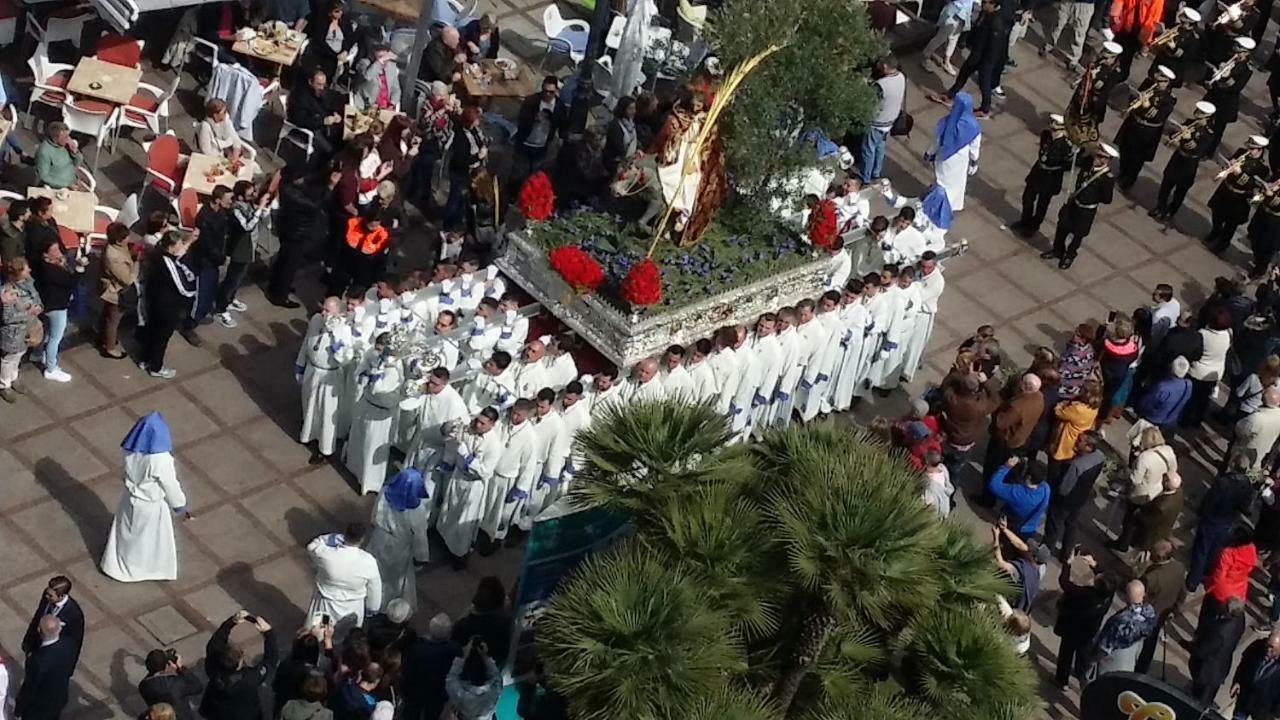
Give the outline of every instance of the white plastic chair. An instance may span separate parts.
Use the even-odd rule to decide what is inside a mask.
[[[37,44],[34,54],[28,59],[27,63],[33,74],[33,88],[29,98],[27,114],[31,114],[34,103],[42,103],[59,109],[69,96],[65,89],[75,68],[68,64],[50,62],[48,55],[48,44],[42,42]]]
[[[177,73],[167,90],[141,81],[134,97],[129,103],[122,107],[115,140],[113,138],[113,150],[120,128],[130,127],[148,130],[156,136],[162,132],[162,126],[167,127],[170,113],[168,103],[175,93],[181,78]]]
[[[94,223],[95,229],[87,235],[90,244],[101,244],[107,241],[106,228],[110,223],[117,221],[121,211],[117,209],[106,206],[99,205],[94,207]],[[102,220],[106,222],[100,222],[100,215]]]
[[[134,193],[129,195],[121,206],[115,220],[122,223],[131,228],[140,219],[139,202],[138,194]]]
[[[543,15],[544,32],[548,40],[548,50],[552,48],[557,40],[568,45],[568,54],[575,63],[581,62],[585,56],[590,30],[590,26],[586,21],[577,19],[567,20],[563,18],[557,5],[553,3],[545,7]]]
[[[62,106],[63,120],[71,131],[91,136],[95,139],[95,152],[92,169],[96,173],[101,147],[107,137],[111,136],[118,124],[120,115],[120,107],[112,107],[108,110],[78,104],[74,98],[68,97]]]
[[[37,43],[50,43],[62,41],[70,41],[76,49],[80,49],[81,37],[85,23],[96,15],[93,11],[91,6],[83,5],[79,7],[82,12],[71,17],[50,16],[43,27],[33,15],[28,14],[25,21],[26,33],[32,37]]]
[[[75,169],[75,173],[78,180],[91,192],[96,192],[96,180],[92,172],[87,168],[79,164]]]
[[[5,201],[6,203],[25,198],[22,194],[4,190],[0,190],[0,201]]]
[[[619,47],[624,34],[625,28],[627,21],[627,17],[614,13],[612,19],[610,26],[605,39],[605,45],[608,49],[616,51]]]
[[[282,121],[282,126],[273,152],[279,157],[280,146],[286,140],[295,146],[305,150],[305,159],[309,159],[314,150],[314,132],[295,125],[287,120],[287,96],[282,94],[277,97],[281,105]]]

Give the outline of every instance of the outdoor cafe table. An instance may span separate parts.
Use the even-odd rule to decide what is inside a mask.
[[[465,89],[470,96],[478,98],[491,97],[506,97],[523,98],[535,94],[540,89],[540,80],[526,64],[516,61],[517,74],[515,80],[507,80],[493,59],[484,59],[478,65],[479,72],[472,73],[472,66],[468,66],[462,73],[462,77]]]
[[[245,163],[238,173],[234,175],[228,172],[224,163],[221,167],[221,171],[215,176],[210,177],[206,174],[213,166],[226,162],[226,158],[219,155],[212,155],[200,153],[193,153],[189,158],[183,181],[184,188],[190,188],[203,195],[210,195],[216,186],[221,185],[232,188],[238,180],[253,180],[254,163],[241,161]]]
[[[58,196],[61,191],[52,188],[31,186],[27,190],[27,198],[49,197],[52,201],[52,215],[57,224],[79,234],[88,234],[95,230],[94,208],[98,204],[95,193],[85,191],[65,190],[65,197]]]
[[[293,65],[297,60],[302,44],[302,38],[298,37],[298,42],[289,44],[279,41],[258,37],[250,40],[236,40],[232,47],[232,51],[239,54],[273,63],[280,67]]]
[[[370,124],[367,119],[356,120],[357,117],[364,116],[365,111],[361,111],[351,104],[347,104],[344,108],[343,115],[343,139],[347,140],[369,130]],[[396,110],[389,109],[379,110],[378,117],[384,129],[389,124],[392,118],[399,114]]]
[[[128,67],[102,61],[94,57],[84,57],[79,60],[66,88],[70,93],[120,105],[128,104],[138,90],[142,75],[141,69]]]

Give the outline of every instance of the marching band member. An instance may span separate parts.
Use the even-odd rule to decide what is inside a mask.
[[[1212,227],[1204,241],[1213,252],[1221,254],[1229,247],[1238,226],[1249,219],[1250,201],[1256,191],[1265,185],[1267,169],[1263,156],[1264,150],[1270,142],[1264,137],[1254,134],[1249,139],[1245,147],[1238,150],[1226,168],[1215,177],[1220,181],[1208,204],[1211,211]]]
[[[1168,67],[1174,72],[1173,88],[1182,87],[1190,60],[1196,57],[1201,43],[1200,13],[1189,7],[1182,7],[1177,10],[1176,21],[1173,27],[1167,29],[1153,40],[1146,50],[1153,56],[1152,65]]]
[[[1172,83],[1175,77],[1172,70],[1163,66],[1155,66],[1139,88],[1138,96],[1129,106],[1115,141],[1120,154],[1117,184],[1121,191],[1127,193],[1137,179],[1144,165],[1154,158],[1162,137],[1164,126],[1174,108],[1176,100],[1173,94]]]
[[[1206,149],[1206,157],[1215,153],[1227,126],[1238,118],[1241,96],[1254,71],[1248,60],[1249,55],[1256,47],[1256,43],[1250,37],[1237,37],[1233,42],[1234,53],[1224,61],[1211,68],[1204,81],[1206,92],[1204,100],[1214,105],[1217,111],[1212,115],[1211,133]]]
[[[1075,188],[1061,209],[1052,249],[1041,254],[1042,258],[1059,258],[1059,269],[1069,269],[1073,263],[1080,247],[1090,233],[1099,205],[1109,204],[1113,200],[1115,180],[1111,173],[1110,162],[1120,154],[1115,148],[1105,143],[1100,143],[1091,163],[1077,172]],[[1072,238],[1068,244],[1067,237]]]
[[[1037,233],[1046,216],[1051,201],[1062,189],[1064,175],[1070,167],[1075,150],[1067,136],[1063,116],[1053,113],[1049,117],[1049,125],[1040,135],[1037,158],[1028,173],[1022,198],[1022,217],[1010,227],[1022,237],[1032,237]]]
[[[1201,101],[1196,103],[1193,116],[1166,139],[1166,143],[1172,146],[1173,150],[1166,164],[1159,189],[1157,204],[1149,213],[1151,217],[1169,223],[1179,210],[1188,191],[1194,182],[1201,159],[1207,156],[1212,132],[1210,125],[1216,109],[1212,103]]]
[[[1253,254],[1253,263],[1250,275],[1255,279],[1265,275],[1275,254],[1280,247],[1280,183],[1274,182],[1266,184],[1253,198],[1252,202],[1258,206],[1249,224],[1247,232]]]

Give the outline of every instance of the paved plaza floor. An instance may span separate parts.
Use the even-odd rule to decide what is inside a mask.
[[[47,577],[62,572],[72,577],[89,626],[68,718],[128,718],[143,709],[135,690],[146,651],[171,644],[190,660],[201,658],[210,630],[236,610],[243,607],[277,625],[285,642],[301,622],[312,580],[302,547],[311,537],[368,515],[370,504],[334,466],[309,467],[307,451],[294,441],[299,423],[299,397],[291,370],[306,317],[268,305],[255,284],[241,293],[249,308],[234,331],[214,324],[200,328],[206,344],[196,349],[175,336],[170,355],[178,378],[167,382],[150,379],[129,361],[104,360],[88,343],[89,331],[73,332],[62,363],[75,380],[65,386],[45,381],[28,366],[21,377],[31,391],[15,405],[0,405],[0,603],[0,648],[15,669],[21,636]],[[1156,282],[1171,283],[1184,306],[1200,303],[1217,275],[1230,274],[1248,255],[1241,246],[1219,259],[1197,240],[1208,230],[1207,200],[1214,170],[1206,165],[1175,227],[1165,234],[1148,216],[1166,153],[1163,149],[1135,187],[1132,201],[1122,196],[1103,210],[1076,264],[1066,272],[1038,257],[1048,240],[1021,241],[1003,227],[1016,217],[1023,181],[1047,113],[1061,111],[1069,95],[1069,79],[1059,63],[1040,59],[1026,41],[1014,54],[1020,64],[1005,75],[1006,97],[983,124],[983,155],[952,233],[970,240],[970,253],[946,264],[947,285],[925,368],[907,389],[915,395],[942,376],[958,343],[982,323],[994,324],[1003,347],[1022,366],[1040,344],[1060,348],[1076,323],[1145,305]],[[181,579],[171,583],[117,584],[95,568],[121,489],[120,440],[136,417],[153,409],[163,413],[173,430],[180,475],[196,519],[178,526]],[[951,78],[920,71],[916,57],[908,57],[909,103],[918,127],[909,141],[891,140],[887,175],[907,195],[917,194],[931,174],[921,159],[942,108],[923,96]],[[419,575],[419,625],[440,609],[461,615],[480,576],[494,573],[511,582],[519,568],[520,552],[507,550],[491,558],[476,558],[465,573],[434,566]],[[144,158],[136,142],[123,138],[114,156],[103,151],[99,179],[105,203],[113,205],[142,184]],[[1177,441],[1192,509],[1210,476],[1203,463],[1217,460],[1225,444],[1208,432]],[[1035,661],[1045,679],[1057,644],[1051,633],[1057,568],[1036,610]],[[1263,77],[1254,77],[1240,120],[1227,133],[1223,149],[1232,150],[1259,128],[1267,105]],[[501,1],[501,21],[531,36],[542,7]],[[1045,717],[1076,717],[1076,687],[1063,694],[1044,682]],[[901,412],[906,394],[860,407],[858,420]],[[1186,652],[1177,641],[1168,642],[1168,677],[1183,682]],[[1181,90],[1177,118],[1182,118],[1201,94],[1195,86]],[[310,274],[298,289],[313,302],[319,289]],[[1173,622],[1173,637],[1188,637],[1194,620]],[[174,118],[173,128],[190,143],[191,122]],[[1114,136],[1120,112],[1110,112],[1103,136]],[[269,120],[260,145],[273,145],[275,120]],[[178,98],[187,109],[199,102],[186,88]],[[1188,509],[1178,539],[1184,544],[1193,513]],[[1094,525],[1085,543],[1100,549],[1101,537]],[[1107,432],[1113,443],[1123,435],[1123,422]],[[1051,235],[1060,198],[1043,230]],[[1146,71],[1146,60],[1136,62],[1134,82]],[[11,190],[19,185],[11,174],[2,183]]]

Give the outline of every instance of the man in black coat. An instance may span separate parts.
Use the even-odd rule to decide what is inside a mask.
[[[308,262],[323,243],[317,239],[327,235],[329,224],[327,212],[333,188],[338,181],[338,173],[331,173],[328,178],[309,174],[303,166],[288,165],[284,168],[279,197],[279,222],[274,225],[281,244],[272,265],[266,296],[269,302],[279,307],[295,309],[301,305],[291,298],[296,272]]]
[[[447,614],[441,613],[431,619],[426,637],[416,639],[403,655],[402,681],[404,697],[403,720],[434,720],[439,717],[447,700],[445,680],[454,660],[461,655],[461,646],[450,638],[453,627],[452,621]]]
[[[149,706],[158,703],[167,703],[174,708],[176,720],[195,720],[196,716],[188,698],[200,694],[205,686],[198,676],[183,665],[181,658],[175,651],[156,649],[149,652],[144,661],[148,674],[139,684],[138,689],[142,698]]]
[[[1202,619],[1197,625],[1190,648],[1189,671],[1192,681],[1190,695],[1206,706],[1211,706],[1223,682],[1229,675],[1236,647],[1244,633],[1246,623],[1243,602],[1238,598],[1232,598],[1224,605],[1219,605],[1214,613]]]
[[[262,720],[260,689],[276,666],[278,659],[278,652],[273,629],[266,621],[241,610],[227,620],[215,631],[206,647],[206,670],[209,681],[199,708],[200,715],[208,720]],[[229,642],[230,632],[237,624],[250,622],[262,633],[264,650],[262,662],[257,665],[245,665],[242,648]]]
[[[1187,565],[1188,571],[1185,587],[1188,593],[1194,592],[1217,559],[1233,528],[1253,502],[1255,491],[1248,475],[1252,468],[1251,458],[1246,452],[1232,457],[1228,471],[1217,476],[1201,500],[1198,510],[1198,521]]]
[[[364,626],[371,653],[375,659],[381,658],[384,651],[393,649],[403,654],[417,638],[416,630],[410,625],[412,610],[407,601],[398,598],[388,602],[385,611],[367,619]]]
[[[317,68],[311,71],[304,83],[300,83],[289,93],[287,118],[291,124],[312,132],[312,147],[319,162],[327,159],[334,152],[334,143],[338,136],[334,131],[341,132],[342,115],[331,108],[326,88],[328,77],[324,70]]]
[[[461,36],[457,28],[447,25],[439,31],[438,35],[429,42],[423,52],[417,78],[426,82],[440,81],[451,88],[455,82],[462,81],[460,67],[466,60],[466,51],[460,45]]]
[[[998,82],[998,77],[1007,56],[1009,31],[1007,19],[1000,11],[1002,4],[1001,0],[983,0],[980,7],[981,13],[970,32],[970,52],[959,70],[955,81],[944,97],[936,94],[929,95],[930,99],[937,101],[953,98],[975,74],[981,95],[980,108],[973,114],[977,117],[985,117],[991,111],[992,93]],[[1004,0],[1015,4],[1018,0]]]
[[[1075,454],[1061,473],[1053,472],[1050,477],[1051,492],[1045,530],[1045,541],[1051,550],[1057,549],[1057,556],[1064,564],[1074,550],[1079,514],[1089,503],[1093,495],[1093,490],[1104,466],[1105,456],[1099,448],[1101,440],[1096,433],[1090,431],[1081,434],[1075,443]]]
[[[513,149],[527,163],[527,174],[534,172],[545,158],[557,133],[564,129],[567,118],[559,99],[560,88],[558,79],[553,75],[548,75],[543,80],[540,92],[523,99],[517,118],[517,130],[512,140]]]
[[[1230,696],[1236,699],[1233,719],[1238,720],[1274,720],[1280,712],[1280,631],[1274,631],[1267,638],[1254,641],[1244,651],[1234,676]]]
[[[26,659],[24,680],[16,696],[14,715],[22,720],[58,720],[68,701],[70,681],[76,665],[80,648],[78,643],[71,638],[62,636],[64,629],[62,623],[56,615],[48,614],[39,619],[38,626],[39,643]]]
[[[40,646],[42,641],[39,633],[39,622],[45,615],[56,615],[62,626],[60,637],[74,647],[73,669],[78,659],[83,642],[85,629],[85,618],[80,606],[70,595],[72,584],[69,578],[62,576],[55,576],[50,579],[24,636],[21,646],[24,654],[29,656]]]

